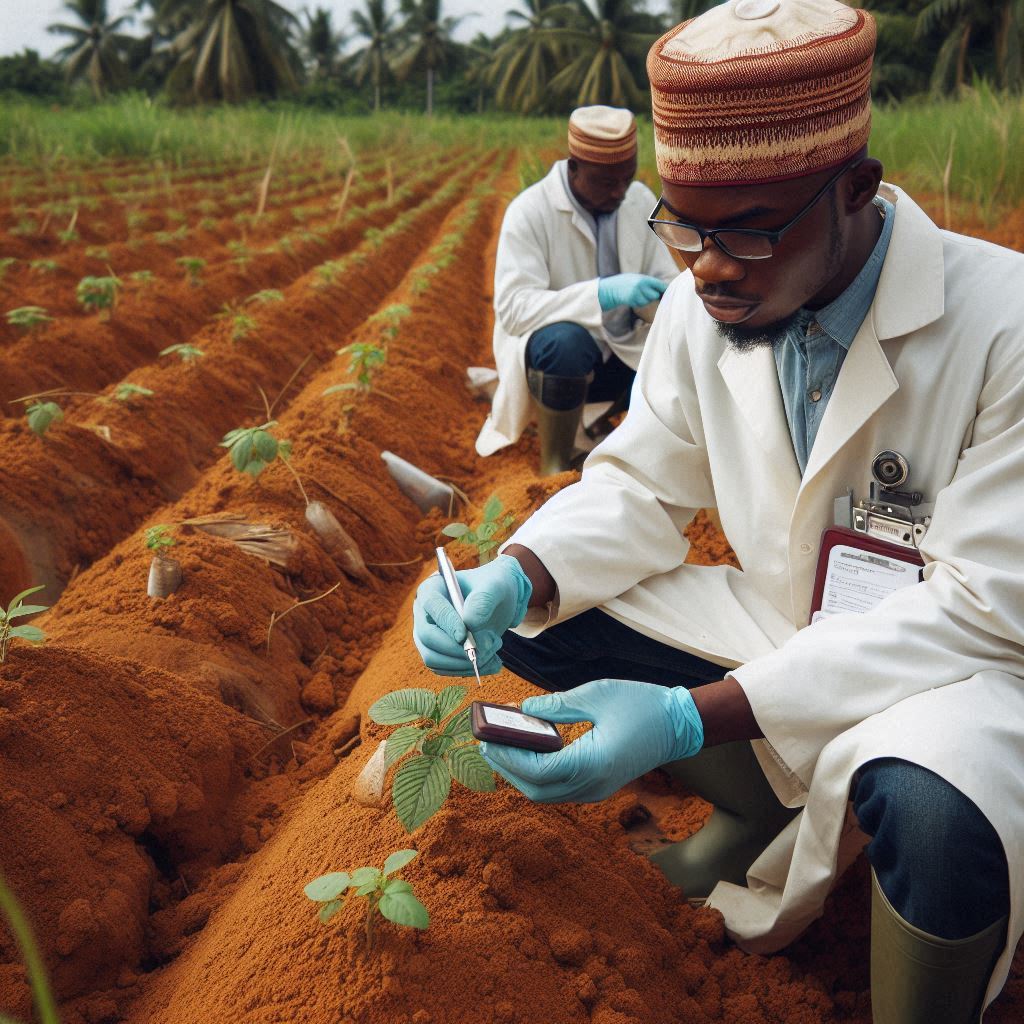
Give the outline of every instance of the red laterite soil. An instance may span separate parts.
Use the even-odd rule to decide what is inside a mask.
[[[631,845],[655,829],[679,839],[699,828],[708,808],[655,771],[599,805],[536,806],[502,783],[493,795],[455,787],[444,809],[408,836],[390,806],[362,807],[350,797],[351,784],[387,730],[368,721],[368,705],[390,689],[446,684],[423,667],[411,641],[411,600],[446,521],[476,519],[491,492],[521,521],[574,475],[538,480],[534,436],[485,461],[472,448],[486,409],[465,391],[465,366],[490,362],[491,280],[497,226],[517,180],[512,162],[477,152],[445,168],[436,156],[410,172],[409,191],[381,208],[382,174],[319,246],[259,257],[245,269],[230,262],[222,241],[211,245],[205,298],[169,272],[107,322],[64,305],[36,367],[17,369],[29,343],[13,336],[0,346],[4,398],[52,385],[105,394],[124,379],[156,392],[129,405],[81,395],[63,400],[66,418],[41,441],[10,406],[0,427],[0,600],[32,582],[46,581],[43,648],[14,647],[0,679],[0,867],[31,917],[68,1024],[473,1024],[735,1024],[869,1022],[867,880],[862,861],[841,881],[822,918],[791,949],[770,958],[745,955],[725,940],[719,914],[694,910]],[[425,933],[383,924],[370,952],[354,906],[323,927],[301,888],[319,874],[377,863],[404,846],[420,854],[403,872],[432,915]],[[332,509],[370,564],[370,581],[349,580],[305,524],[299,487],[280,462],[253,480],[234,471],[217,442],[228,429],[267,420],[261,387],[307,493]],[[397,490],[378,454],[385,447],[462,488],[474,507],[425,516]],[[278,568],[182,521],[227,513],[278,528],[294,538],[290,557]],[[322,394],[349,377],[340,346],[382,340],[377,311],[407,306],[369,396]],[[144,529],[171,523],[185,582],[169,599],[147,599]],[[0,1012],[30,1019],[30,992],[11,936],[0,926]],[[217,308],[273,286],[285,301],[258,309],[254,333],[234,341]],[[692,559],[708,565],[732,558],[725,540],[702,514],[690,529]],[[985,1021],[1009,1024],[1024,1012],[1024,959]],[[532,687],[506,673],[485,680],[484,698],[513,702]],[[154,358],[160,347],[190,341],[208,354],[193,368]],[[183,195],[202,198],[205,177],[182,178]],[[412,287],[422,266],[436,267],[426,289]],[[326,260],[340,261],[332,281],[315,269]],[[466,550],[450,546],[457,565],[472,564]],[[386,238],[369,234],[405,217]]]

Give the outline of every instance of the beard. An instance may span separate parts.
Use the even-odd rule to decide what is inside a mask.
[[[716,322],[716,329],[732,348],[739,352],[745,352],[764,347],[776,348],[784,342],[789,331],[799,319],[803,306],[787,316],[768,324],[752,327],[736,324]],[[830,237],[824,272],[821,280],[812,294],[819,292],[837,273],[842,263],[842,240],[837,203],[834,194],[830,203]]]

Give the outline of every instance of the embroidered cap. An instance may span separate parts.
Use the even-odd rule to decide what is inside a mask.
[[[635,155],[637,150],[635,117],[628,109],[597,105],[577,108],[570,116],[568,127],[568,146],[570,156],[585,161],[600,163],[620,163]]]
[[[870,76],[876,36],[874,20],[868,13],[835,0],[731,0],[675,27],[654,44],[648,55],[657,168],[662,179],[675,184],[716,186],[749,184],[783,180],[839,166],[866,144],[870,129]]]

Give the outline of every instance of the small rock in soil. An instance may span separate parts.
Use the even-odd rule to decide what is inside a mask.
[[[592,950],[592,940],[590,935],[583,927],[576,925],[568,925],[556,929],[549,935],[549,945],[556,960],[560,963],[575,966],[582,966]]]
[[[336,705],[334,690],[329,675],[325,672],[316,672],[301,690],[301,704],[308,712],[325,714],[333,711]]]

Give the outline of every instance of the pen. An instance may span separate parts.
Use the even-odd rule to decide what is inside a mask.
[[[458,614],[464,620],[464,600],[455,573],[454,567],[443,547],[436,547],[436,553],[440,574],[445,583],[450,601]],[[467,627],[467,635],[463,646],[472,665],[478,684],[482,687],[482,682],[478,667],[476,640]]]

